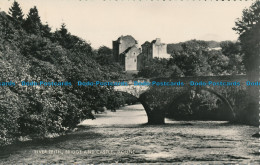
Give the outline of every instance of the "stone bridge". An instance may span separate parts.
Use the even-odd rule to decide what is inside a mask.
[[[241,105],[236,105],[239,99],[234,98],[238,92],[241,92],[241,89],[245,90],[247,85],[246,84],[247,80],[248,80],[246,75],[239,75],[235,76],[210,76],[188,77],[162,78],[143,79],[121,80],[118,81],[122,81],[127,82],[128,85],[124,86],[115,86],[114,89],[119,92],[125,92],[130,94],[136,97],[144,107],[148,117],[148,124],[164,124],[165,115],[163,110],[155,106],[156,104],[162,106],[169,104],[177,98],[181,96],[180,93],[187,91],[194,95],[201,91],[205,91],[209,92],[214,95],[222,101],[228,108],[233,119],[236,115],[234,111],[234,108]]]

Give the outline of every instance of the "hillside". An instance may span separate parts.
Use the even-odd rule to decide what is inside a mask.
[[[93,50],[90,44],[78,37],[70,34],[64,23],[61,28],[52,33],[48,24],[42,24],[37,8],[31,8],[25,20],[18,4],[10,10],[10,15],[2,11],[0,13],[0,76],[1,86],[0,91],[1,95],[0,104],[0,115],[2,120],[0,122],[0,145],[5,145],[11,143],[21,136],[25,136],[31,138],[43,137],[53,133],[62,133],[76,126],[82,119],[91,118],[91,110],[101,106],[107,106],[109,109],[113,105],[125,104],[120,102],[119,96],[111,89],[98,87],[87,87],[77,86],[77,81],[100,81],[104,80],[117,79],[121,77],[120,66],[112,61],[103,64],[99,57],[101,56],[109,58],[113,55],[109,54],[100,54],[100,51]],[[67,84],[59,86],[46,86],[42,85],[35,86],[21,85],[23,81],[28,84],[43,82],[61,84]],[[9,85],[7,84],[15,83],[15,85]]]

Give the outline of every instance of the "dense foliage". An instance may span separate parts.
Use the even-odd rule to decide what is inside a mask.
[[[241,52],[241,47],[239,43],[235,42],[228,41],[224,41],[219,43],[220,49],[213,49],[209,46],[209,42],[197,40],[191,40],[182,43],[178,45],[171,45],[171,56],[173,57],[168,60],[166,59],[153,59],[149,61],[147,66],[138,73],[139,77],[151,78],[152,77],[163,77],[186,76],[199,76],[228,75],[245,74],[245,70],[244,65],[242,61],[243,55]]]
[[[91,110],[103,106],[114,108],[127,103],[131,104],[134,101],[132,97],[119,95],[112,88],[95,86],[87,87],[77,86],[77,81],[104,81],[122,78],[123,74],[121,66],[115,62],[107,60],[113,55],[109,48],[102,47],[97,50],[93,50],[90,44],[78,37],[70,34],[64,23],[59,30],[52,32],[48,24],[42,24],[38,11],[36,7],[31,8],[25,20],[24,15],[18,3],[15,1],[9,11],[9,16],[4,12],[0,12],[0,82],[7,82],[12,81],[18,83],[14,86],[0,88],[1,97],[0,102],[0,145],[9,144],[19,136],[38,137],[43,137],[51,133],[62,133],[74,127],[83,119],[89,118]],[[37,86],[21,86],[20,81],[30,82],[35,81],[64,82],[71,82],[72,86],[55,87]]]
[[[242,51],[245,55],[243,59],[247,71],[255,70],[259,70],[260,56],[259,57],[260,44],[259,46],[260,40],[259,36],[260,32],[260,1],[258,0],[252,4],[248,9],[244,9],[242,15],[242,17],[235,22],[236,25],[233,29],[240,35],[239,38],[242,47]]]
[[[241,44],[241,51],[244,55],[243,58],[243,62],[245,65],[249,81],[254,82],[259,81],[260,73],[260,36],[259,38],[260,32],[260,0],[256,0],[249,8],[243,10],[242,17],[238,19],[235,23],[236,26],[233,28],[239,35],[239,40]],[[259,86],[248,87],[248,91],[250,95],[250,103],[247,108],[247,112],[246,110],[244,114],[249,113],[251,114],[251,120],[254,121],[255,125],[259,125],[259,119],[255,116],[258,116],[259,112]]]

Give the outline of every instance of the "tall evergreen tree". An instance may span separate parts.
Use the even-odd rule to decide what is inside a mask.
[[[65,23],[62,23],[60,29],[56,29],[56,31],[54,33],[53,37],[53,41],[58,41],[62,46],[66,47],[67,44],[66,43],[67,39],[69,38],[70,34],[67,29]]]
[[[64,23],[62,23],[61,27],[59,31],[59,33],[63,36],[61,37],[65,37],[68,33],[68,29],[67,31],[66,24]]]
[[[14,1],[12,5],[9,9],[9,12],[8,12],[12,17],[13,19],[19,22],[22,22],[23,20],[23,16],[24,16],[21,8],[18,2],[16,1]]]
[[[50,28],[47,22],[46,23],[46,24],[41,26],[41,32],[43,37],[45,37],[50,38],[51,36],[51,26]]]
[[[39,14],[38,15],[38,11],[35,5],[33,8],[31,8],[27,16],[27,20],[26,18],[24,25],[25,30],[29,33],[35,34],[39,34],[41,33],[41,29],[42,25]]]

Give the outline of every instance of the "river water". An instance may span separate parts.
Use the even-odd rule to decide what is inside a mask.
[[[61,137],[35,141],[25,142],[6,147],[4,151],[0,151],[0,160],[1,164],[30,163],[51,163],[49,164],[68,163],[92,164],[101,163],[169,163],[202,164],[215,163],[213,164],[234,163],[252,163],[259,164],[259,139],[251,136],[259,131],[257,127],[241,125],[233,125],[223,121],[174,121],[166,118],[166,125],[146,125],[147,119],[145,111],[141,105],[125,106],[115,112],[108,111],[104,113],[96,115],[97,120],[86,120],[81,123],[75,131]]]

